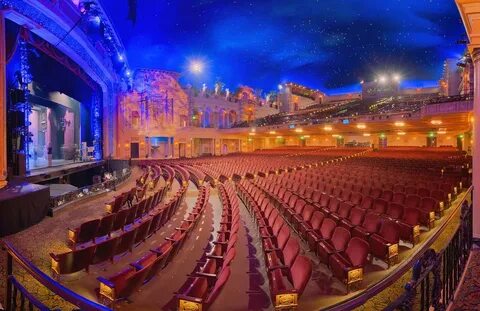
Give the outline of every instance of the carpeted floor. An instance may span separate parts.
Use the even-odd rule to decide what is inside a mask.
[[[480,247],[476,246],[472,251],[470,261],[466,272],[464,277],[464,281],[459,290],[457,296],[449,310],[459,311],[470,310],[480,310]]]

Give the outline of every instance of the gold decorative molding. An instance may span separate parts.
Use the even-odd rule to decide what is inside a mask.
[[[455,0],[457,5],[469,39],[469,44],[468,48],[473,57],[474,49],[480,48],[480,0]]]

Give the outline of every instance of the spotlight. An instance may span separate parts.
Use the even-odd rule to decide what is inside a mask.
[[[383,75],[379,77],[378,80],[379,82],[383,84],[387,82],[387,77]]]
[[[404,136],[402,135],[406,135],[406,132],[397,132],[397,135]]]
[[[304,129],[299,128],[295,129],[295,132],[297,133],[301,133],[304,131],[302,130]]]
[[[123,62],[124,60],[124,56],[122,54],[118,54],[118,61]]]
[[[372,135],[369,133],[363,133],[363,136],[365,137],[369,137]]]
[[[442,121],[440,120],[431,120],[430,124],[431,123],[433,125],[441,125],[442,123]]]
[[[400,82],[401,78],[402,77],[398,74],[394,74],[392,78],[393,78],[393,81],[398,82]]]
[[[283,88],[283,87],[280,83],[278,86],[279,91],[280,90],[284,89]]]
[[[332,131],[332,126],[328,125],[325,125],[324,128],[325,131]]]
[[[131,71],[127,69],[125,73],[127,77],[130,77],[131,75]]]
[[[193,61],[192,60],[189,66],[189,70],[193,73],[196,74],[200,74],[203,70],[204,69],[204,65],[201,61],[197,60]]]
[[[398,127],[402,127],[405,126],[405,122],[401,121],[397,121],[393,124]]]

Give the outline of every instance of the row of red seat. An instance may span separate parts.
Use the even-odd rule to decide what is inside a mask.
[[[111,237],[113,233],[117,232],[120,230],[124,231],[126,227],[135,223],[141,222],[142,218],[147,217],[151,211],[157,207],[166,195],[166,188],[161,188],[152,195],[134,204],[130,208],[122,209],[118,212],[109,214],[101,218],[90,220],[83,223],[79,226],[73,229],[68,228],[67,244],[74,249],[79,245],[90,242],[95,242],[96,239],[100,239],[106,236]]]
[[[98,291],[98,296],[101,302],[105,304],[114,306],[115,302],[127,298],[143,284],[149,281],[173,259],[198,223],[207,205],[210,191],[209,187],[202,187],[199,192],[196,203],[185,219],[181,223],[179,227],[175,228],[172,234],[165,238],[165,242],[154,248],[120,272],[108,278],[100,277],[97,278],[100,283]]]
[[[346,235],[347,239],[343,241],[339,247],[334,250],[328,248],[326,252],[319,252],[320,245],[323,243],[328,246],[337,244],[333,242],[332,243],[327,239],[322,239],[308,226],[309,222],[303,220],[301,216],[294,213],[294,210],[285,205],[283,210],[276,208],[272,203],[271,197],[265,195],[262,190],[248,181],[242,181],[241,185],[254,201],[259,203],[260,211],[275,230],[278,228],[279,223],[287,222],[303,239],[313,238],[312,248],[322,260],[326,264],[330,267],[334,276],[344,283],[347,287],[347,291],[353,286],[359,284],[363,279],[363,269],[367,262],[367,258],[369,251],[369,247],[368,243],[357,237],[351,238],[350,234]],[[340,232],[338,234],[332,231],[337,226],[334,220],[329,219],[325,223],[325,231],[330,228],[329,237],[335,241],[334,236],[343,234],[342,230],[335,230]],[[317,211],[312,212],[314,223],[318,221],[322,222],[325,217],[321,212]],[[286,237],[286,233],[279,231],[279,236],[282,240]],[[314,211],[313,205],[307,205]]]
[[[258,227],[260,237],[263,249],[263,253],[268,276],[272,303],[276,309],[295,309],[298,305],[298,299],[302,294],[312,274],[312,264],[310,259],[300,254],[300,245],[298,241],[292,234],[288,225],[269,201],[269,198],[263,195],[254,198],[244,186],[247,182],[246,179],[236,185],[238,194],[251,214]]]
[[[93,241],[76,248],[71,251],[59,254],[51,253],[52,262],[51,264],[54,277],[64,274],[70,274],[85,269],[88,273],[89,265],[99,263],[108,260],[113,260],[114,257],[127,251],[132,251],[133,247],[144,241],[161,227],[167,223],[183,201],[189,184],[181,186],[179,190],[171,200],[166,204],[161,204],[150,212],[147,216],[142,218],[128,227],[124,226],[119,234],[100,241]]]
[[[239,202],[233,187],[228,181],[225,185],[221,184],[218,185],[219,196],[222,203],[222,210],[220,226],[215,238],[206,245],[205,252],[199,260],[197,265],[186,281],[177,292],[176,299],[178,302],[178,310],[206,310],[214,301],[227,281],[230,275],[230,264],[236,256],[236,245],[238,230],[240,225]]]
[[[403,214],[404,207],[418,209],[420,214],[420,223],[427,228],[431,228],[434,224],[435,216],[441,217],[445,208],[449,206],[451,194],[446,194],[440,190],[435,191],[437,197],[422,197],[413,194],[407,195],[403,193],[394,193],[389,190],[382,191],[379,187],[373,189],[366,187],[361,188],[361,192],[354,192],[349,189],[343,189],[339,186],[336,187],[328,186],[322,190],[320,189],[304,188],[298,183],[290,183],[290,187],[288,187],[289,183],[285,181],[278,182],[274,179],[264,180],[262,186],[269,188],[267,190],[287,201],[292,193],[293,193],[324,208],[328,206],[330,197],[336,198],[338,202],[331,202],[332,206],[329,207],[330,211],[337,212],[340,202],[347,202],[351,203],[351,207],[356,206],[361,206],[365,209],[372,209],[375,213],[388,215],[393,218],[400,219]],[[348,213],[342,216],[347,217]],[[287,194],[289,197],[284,198]],[[350,210],[343,210],[347,212]]]

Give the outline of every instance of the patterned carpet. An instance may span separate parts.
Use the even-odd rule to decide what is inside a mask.
[[[464,277],[464,281],[450,310],[458,311],[462,310],[480,310],[480,248],[478,246],[472,251],[470,261],[466,272]]]
[[[50,275],[51,267],[50,252],[59,253],[70,250],[66,245],[66,238],[67,228],[73,228],[88,220],[100,217],[105,214],[104,203],[108,201],[120,192],[128,190],[135,185],[135,178],[141,175],[140,170],[134,169],[131,177],[114,192],[110,192],[84,200],[74,206],[61,210],[53,217],[49,217],[45,219],[40,223],[28,229],[13,235],[4,238],[10,242],[25,256],[44,272]],[[14,273],[19,282],[24,285],[27,289],[43,302],[47,302],[49,308],[59,308],[63,310],[73,309],[73,306],[68,306],[65,301],[42,286],[22,269],[14,264]],[[6,262],[7,256],[5,251],[0,251],[0,275],[6,275]],[[4,302],[5,286],[4,282],[0,282],[0,302]]]

